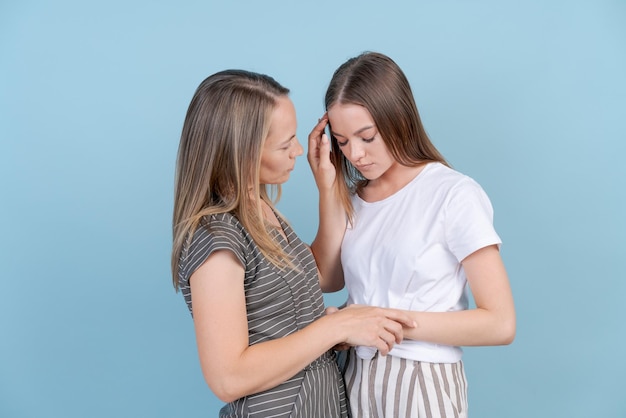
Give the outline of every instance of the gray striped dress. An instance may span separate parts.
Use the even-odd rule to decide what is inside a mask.
[[[214,251],[224,249],[232,251],[245,269],[244,285],[250,345],[286,336],[303,328],[324,314],[324,303],[319,283],[315,261],[309,249],[297,236],[287,223],[278,217],[287,239],[275,230],[273,235],[292,258],[301,271],[290,270],[282,271],[266,259],[238,219],[230,214],[219,214],[205,220],[196,231],[190,244],[181,255],[178,278],[182,293],[189,309],[193,315],[189,277]],[[285,382],[274,388],[239,399],[224,406],[220,411],[220,417],[344,417],[348,415],[343,381],[337,366],[333,350],[325,353],[307,367]]]

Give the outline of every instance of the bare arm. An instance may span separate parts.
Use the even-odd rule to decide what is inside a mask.
[[[285,337],[249,346],[244,286],[244,269],[233,253],[225,249],[212,253],[205,262],[192,276],[190,280],[196,337],[201,366],[207,384],[220,399],[227,402],[277,386],[297,373],[326,351],[339,343],[346,342],[353,345],[369,345],[387,353],[395,343],[401,341],[404,327],[414,326],[412,319],[405,313],[368,307],[357,307],[323,317],[298,332]]]
[[[498,249],[495,245],[480,249],[467,257],[462,262],[476,305],[476,309],[454,312],[414,312],[406,311],[417,321],[417,327],[410,329],[405,329],[405,338],[449,345],[464,346],[508,345],[514,340],[516,325],[514,303],[507,274]]]
[[[307,157],[319,191],[319,223],[317,235],[311,245],[311,250],[316,260],[320,274],[320,284],[323,292],[332,292],[340,290],[344,287],[344,280],[340,257],[340,250],[346,226],[346,212],[336,193],[336,175],[335,168],[330,160],[330,142],[327,136],[323,133],[328,120],[325,114],[309,135],[308,150]]]

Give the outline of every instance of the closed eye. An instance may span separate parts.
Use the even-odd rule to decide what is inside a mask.
[[[289,140],[285,142],[283,146],[280,148],[278,149],[285,151],[290,149],[293,143],[293,139],[296,137],[294,136],[289,139]]]
[[[343,147],[348,144],[348,140],[342,142],[337,139],[337,144],[339,147]]]
[[[361,138],[362,141],[366,143],[370,143],[374,141],[376,137],[375,135],[370,138]],[[342,142],[338,140],[337,139],[337,143],[339,147],[343,147],[348,144],[348,140]]]

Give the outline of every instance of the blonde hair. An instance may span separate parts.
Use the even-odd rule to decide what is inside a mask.
[[[180,258],[203,219],[213,214],[232,213],[241,223],[270,262],[281,268],[291,264],[288,256],[270,234],[264,220],[261,199],[273,208],[273,203],[280,198],[280,184],[269,192],[267,186],[259,183],[260,159],[263,146],[269,130],[270,119],[278,98],[287,95],[290,91],[269,76],[241,70],[226,70],[211,75],[199,85],[190,103],[183,126],[177,157],[173,219],[173,245],[171,263],[174,288],[179,289],[178,272]]]
[[[385,144],[396,161],[405,166],[414,166],[427,161],[437,161],[449,165],[431,142],[422,123],[408,80],[398,65],[390,58],[380,53],[366,52],[345,62],[335,72],[329,84],[325,97],[326,111],[335,104],[354,104],[362,106],[369,112]],[[337,178],[345,180],[337,182],[338,194],[346,210],[348,216],[351,221],[354,213],[350,196],[367,185],[367,181],[341,152],[336,139],[331,134],[332,156],[337,173]]]

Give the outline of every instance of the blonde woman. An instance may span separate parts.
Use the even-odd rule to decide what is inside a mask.
[[[276,197],[280,195],[280,185],[288,180],[296,159],[304,151],[296,136],[296,114],[288,90],[266,75],[238,70],[227,70],[212,75],[201,83],[190,103],[181,137],[177,162],[174,206],[172,267],[174,286],[181,290],[193,318],[202,372],[210,388],[226,404],[220,411],[220,417],[338,417],[347,415],[344,388],[332,348],[338,344],[370,345],[384,354],[402,339],[403,329],[414,324],[408,315],[397,311],[354,306],[331,315],[324,315],[322,289],[329,289],[318,272],[313,255],[275,208],[268,187],[275,186]]]
[[[349,303],[401,309],[417,322],[417,327],[405,330],[403,341],[387,353],[363,345],[350,349],[344,372],[352,417],[467,417],[467,387],[460,346],[509,345],[515,335],[515,311],[508,277],[499,252],[500,239],[493,226],[493,210],[487,195],[474,180],[452,169],[431,142],[421,122],[408,81],[395,62],[383,54],[365,53],[342,64],[335,72],[326,93],[326,113],[309,136],[309,158],[320,192],[320,228],[316,245],[325,250],[316,254],[319,267],[334,290],[347,286]],[[477,307],[469,310],[465,290],[468,283]],[[333,150],[324,130],[328,124]]]

